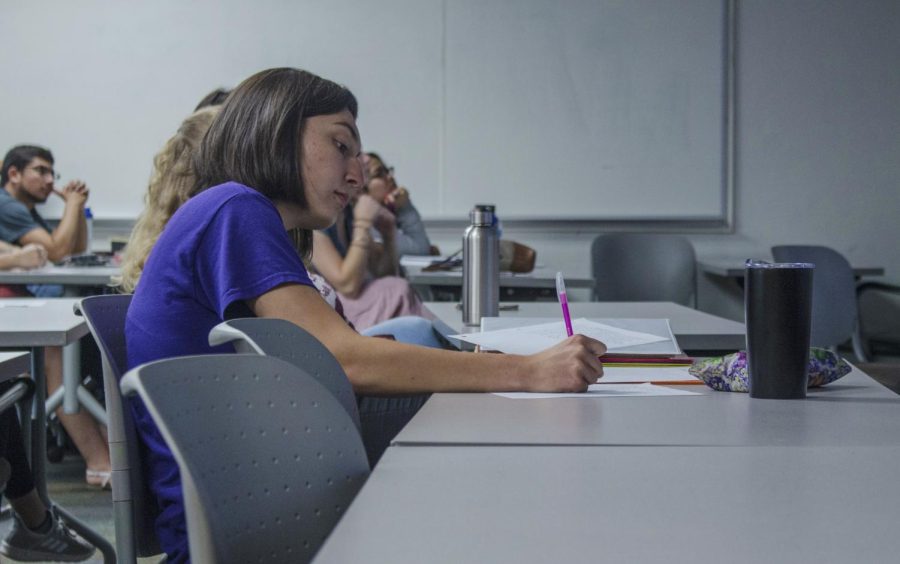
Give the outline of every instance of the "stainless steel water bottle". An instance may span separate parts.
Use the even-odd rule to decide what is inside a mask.
[[[499,306],[499,237],[495,220],[494,205],[478,204],[470,213],[470,225],[466,230],[463,237],[463,277],[462,300],[463,323],[467,325],[479,325],[483,316],[498,316]]]

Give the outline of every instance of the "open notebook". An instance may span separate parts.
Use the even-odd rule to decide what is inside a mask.
[[[591,336],[607,343],[609,350],[602,358],[604,365],[604,376],[598,384],[625,384],[647,382],[666,385],[700,384],[700,380],[689,373],[691,359],[684,356],[672,332],[667,319],[579,319],[572,322],[575,332]],[[520,354],[530,354],[544,349],[557,343],[566,337],[565,328],[563,321],[543,318],[505,317],[501,318],[482,318],[482,331],[454,336],[468,342],[478,344],[481,349]]]
[[[575,320],[575,330],[610,344],[606,357],[624,356],[631,357],[666,357],[679,356],[683,354],[672,332],[667,319],[596,319],[592,320]],[[484,317],[482,321],[481,332],[462,334],[454,337],[481,346],[483,350],[497,350],[510,353],[531,354],[545,349],[566,338],[563,322],[558,319],[518,317]],[[640,342],[623,346],[614,346],[616,342],[647,341],[652,338],[652,342]],[[635,339],[636,333],[651,337]],[[579,331],[579,326],[586,327],[587,331]]]

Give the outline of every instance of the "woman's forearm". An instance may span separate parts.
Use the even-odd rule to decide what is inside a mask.
[[[392,230],[386,233],[382,233],[382,240],[381,245],[376,245],[371,255],[369,262],[369,268],[375,277],[394,276],[399,275],[399,261],[397,253],[396,240],[396,230]]]
[[[315,240],[312,261],[316,270],[339,292],[350,297],[356,297],[364,285],[366,279],[369,258],[374,245],[368,230],[363,224],[358,227],[354,227],[346,254],[342,257],[335,248],[328,237],[318,232],[314,236]]]
[[[603,373],[598,357],[605,353],[605,346],[600,342],[578,335],[538,354],[526,356],[495,354],[477,354],[426,348],[373,337],[364,337],[352,330],[321,298],[315,289],[307,286],[289,285],[271,290],[249,304],[257,316],[287,319],[310,332],[332,352],[344,369],[357,392],[368,394],[396,394],[428,392],[527,391],[583,391]]]

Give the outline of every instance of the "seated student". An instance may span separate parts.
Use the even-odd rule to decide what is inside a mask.
[[[87,232],[84,207],[89,191],[83,181],[70,181],[60,192],[55,189],[53,181],[59,177],[53,170],[53,155],[48,149],[35,146],[21,145],[12,148],[5,156],[0,180],[5,190],[0,190],[0,240],[23,246],[30,243],[40,244],[47,249],[49,260],[56,261],[75,253],[84,251],[87,246]],[[35,208],[36,204],[45,203],[51,193],[55,193],[65,201],[63,216],[57,228],[51,232],[50,228]],[[23,295],[33,295],[39,297],[59,297],[64,293],[61,285],[29,285],[25,291],[19,286],[18,291]]]
[[[0,239],[23,246],[30,243],[40,244],[47,249],[49,260],[56,261],[75,253],[83,252],[87,247],[87,227],[84,209],[90,191],[82,180],[74,180],[68,183],[60,190],[55,189],[54,182],[58,177],[53,168],[54,159],[50,150],[35,146],[21,145],[12,148],[4,157],[0,182],[5,190],[0,190]],[[64,201],[64,210],[58,226],[52,231],[34,207],[38,204],[46,202],[51,194],[55,194]]]
[[[0,413],[0,474],[4,474],[4,479],[0,479],[0,494],[5,495],[16,515],[9,533],[0,543],[0,554],[18,561],[82,561],[94,554],[94,548],[70,532],[60,518],[53,515],[44,504],[35,488],[30,467],[26,458],[22,435],[15,409],[8,409]],[[0,384],[1,395],[9,384]]]
[[[28,244],[23,247],[12,245],[4,241],[0,241],[0,270],[19,269],[29,269],[38,268],[44,265],[47,260],[47,250],[41,245],[32,243]],[[0,285],[0,297],[12,297],[17,294],[12,294],[4,292],[4,287]]]
[[[313,233],[311,265],[340,295],[346,317],[357,329],[364,330],[378,323],[400,316],[431,316],[407,281],[399,276],[399,261],[396,250],[397,229],[395,216],[369,194],[347,194],[353,203],[339,212],[335,224],[324,230],[318,230]]]
[[[0,240],[27,248],[31,245],[38,245],[46,249],[46,259],[57,260],[86,248],[87,234],[84,206],[90,192],[83,182],[76,180],[68,183],[61,191],[55,190],[54,183],[58,176],[53,169],[54,158],[49,150],[35,146],[21,145],[13,148],[4,156],[0,182],[4,186],[0,191]],[[85,410],[74,414],[65,414],[61,406],[56,412],[66,431],[86,461],[86,481],[90,486],[109,487],[111,468],[107,443],[99,424]],[[48,393],[53,393],[62,383],[62,348],[49,347],[44,350]],[[64,200],[65,206],[59,225],[52,231],[34,207],[46,201],[52,192]],[[16,286],[6,286],[0,294],[6,296],[35,296],[50,297],[61,295],[61,286],[32,286],[26,289]]]
[[[356,100],[348,90],[309,73],[293,69],[269,69],[246,79],[232,92],[204,138],[195,160],[200,191],[172,216],[147,259],[127,315],[125,331],[129,368],[154,360],[185,355],[229,351],[229,347],[209,347],[207,340],[210,329],[227,318],[254,316],[286,319],[309,331],[336,356],[357,392],[365,396],[359,405],[366,447],[382,450],[428,397],[424,393],[439,391],[583,391],[603,373],[598,357],[605,352],[604,344],[578,334],[537,355],[481,355],[426,348],[358,335],[323,299],[312,283],[288,231],[295,230],[307,254],[313,230],[328,228],[363,182],[359,135],[356,126]],[[148,453],[148,479],[162,506],[156,532],[172,563],[189,559],[181,484],[174,458],[141,402],[131,402],[136,424]]]
[[[397,185],[394,175],[394,168],[386,165],[382,158],[376,152],[366,152],[364,160],[367,169],[365,192],[394,214],[396,219],[396,246],[398,255],[432,255],[432,246],[419,213],[410,200],[409,193],[405,187]]]

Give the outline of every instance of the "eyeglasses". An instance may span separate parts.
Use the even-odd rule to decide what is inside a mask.
[[[379,178],[384,179],[389,176],[393,176],[394,171],[394,167],[387,167],[381,166],[369,175],[369,179],[377,179]]]
[[[60,174],[54,171],[55,170],[42,165],[31,167],[32,171],[33,170],[41,177],[51,176],[55,180],[60,180]]]

